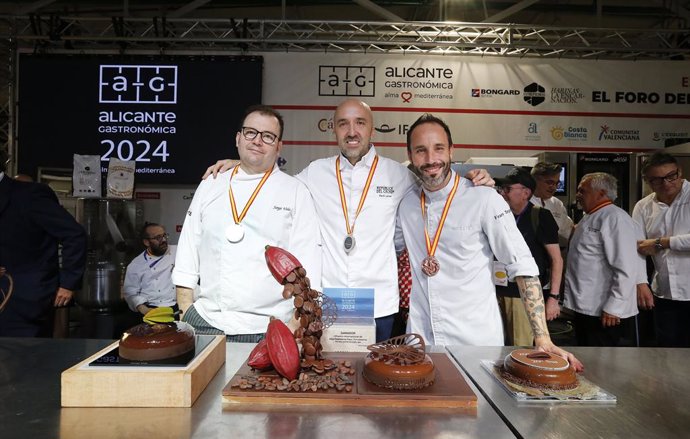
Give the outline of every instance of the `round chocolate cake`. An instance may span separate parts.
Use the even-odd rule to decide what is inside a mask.
[[[578,380],[574,369],[566,359],[556,355],[531,349],[518,349],[513,351],[505,357],[503,367],[502,374],[505,379],[514,383],[530,387],[564,390],[572,389],[578,386]]]
[[[435,378],[435,367],[431,359],[427,354],[421,361],[410,364],[406,364],[395,361],[391,359],[385,360],[372,351],[365,359],[363,371],[363,375],[366,380],[380,387],[403,390],[416,389],[423,388],[432,384]]]
[[[194,357],[195,349],[195,332],[193,327],[187,323],[181,322],[173,322],[169,323],[157,323],[153,324],[143,323],[128,329],[121,338],[119,344],[119,356],[124,359],[135,362],[185,362],[190,360]]]

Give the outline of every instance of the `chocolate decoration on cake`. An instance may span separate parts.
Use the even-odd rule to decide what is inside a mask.
[[[371,383],[380,387],[402,390],[420,389],[433,384],[435,377],[435,367],[432,360],[425,352],[425,345],[421,336],[417,334],[407,334],[370,345],[366,348],[371,351],[366,358],[363,370],[363,377]]]
[[[173,322],[169,323],[142,323],[127,330],[120,339],[118,352],[120,357],[126,360],[140,362],[152,362],[164,360],[178,359],[182,361],[188,357],[187,361],[193,358],[195,349],[195,332],[193,327],[187,323],[181,322]]]
[[[578,386],[578,382],[575,370],[566,359],[554,354],[528,349],[519,349],[513,351],[505,357],[501,375],[507,380],[523,386],[559,390],[573,389]]]

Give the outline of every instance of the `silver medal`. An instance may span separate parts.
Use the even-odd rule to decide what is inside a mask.
[[[346,253],[348,253],[354,248],[355,244],[355,240],[353,236],[351,235],[347,235],[343,242],[344,248]]]
[[[433,256],[427,256],[422,263],[422,270],[427,276],[431,277],[437,274],[440,269],[440,265],[437,259]]]
[[[232,243],[236,243],[242,240],[244,236],[244,227],[240,224],[230,224],[225,230],[225,236],[228,241]]]

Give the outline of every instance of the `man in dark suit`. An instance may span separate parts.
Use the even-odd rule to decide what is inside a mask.
[[[84,229],[59,203],[53,191],[47,185],[16,181],[5,175],[8,153],[0,147],[0,267],[4,267],[14,280],[14,291],[6,307],[0,314],[0,336],[50,336],[52,332],[53,307],[66,306],[72,298],[74,290],[80,287],[85,265],[86,253],[86,235]],[[58,244],[62,244],[62,265],[58,257]]]

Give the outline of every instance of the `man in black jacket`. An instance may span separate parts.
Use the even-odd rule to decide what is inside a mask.
[[[86,235],[82,226],[60,205],[54,192],[47,185],[15,181],[5,174],[8,157],[6,150],[0,148],[0,264],[14,280],[14,291],[5,308],[0,314],[0,336],[51,336],[53,328],[53,307],[66,306],[72,298],[74,290],[80,288],[86,260]],[[59,243],[62,247],[61,265],[58,256]]]

